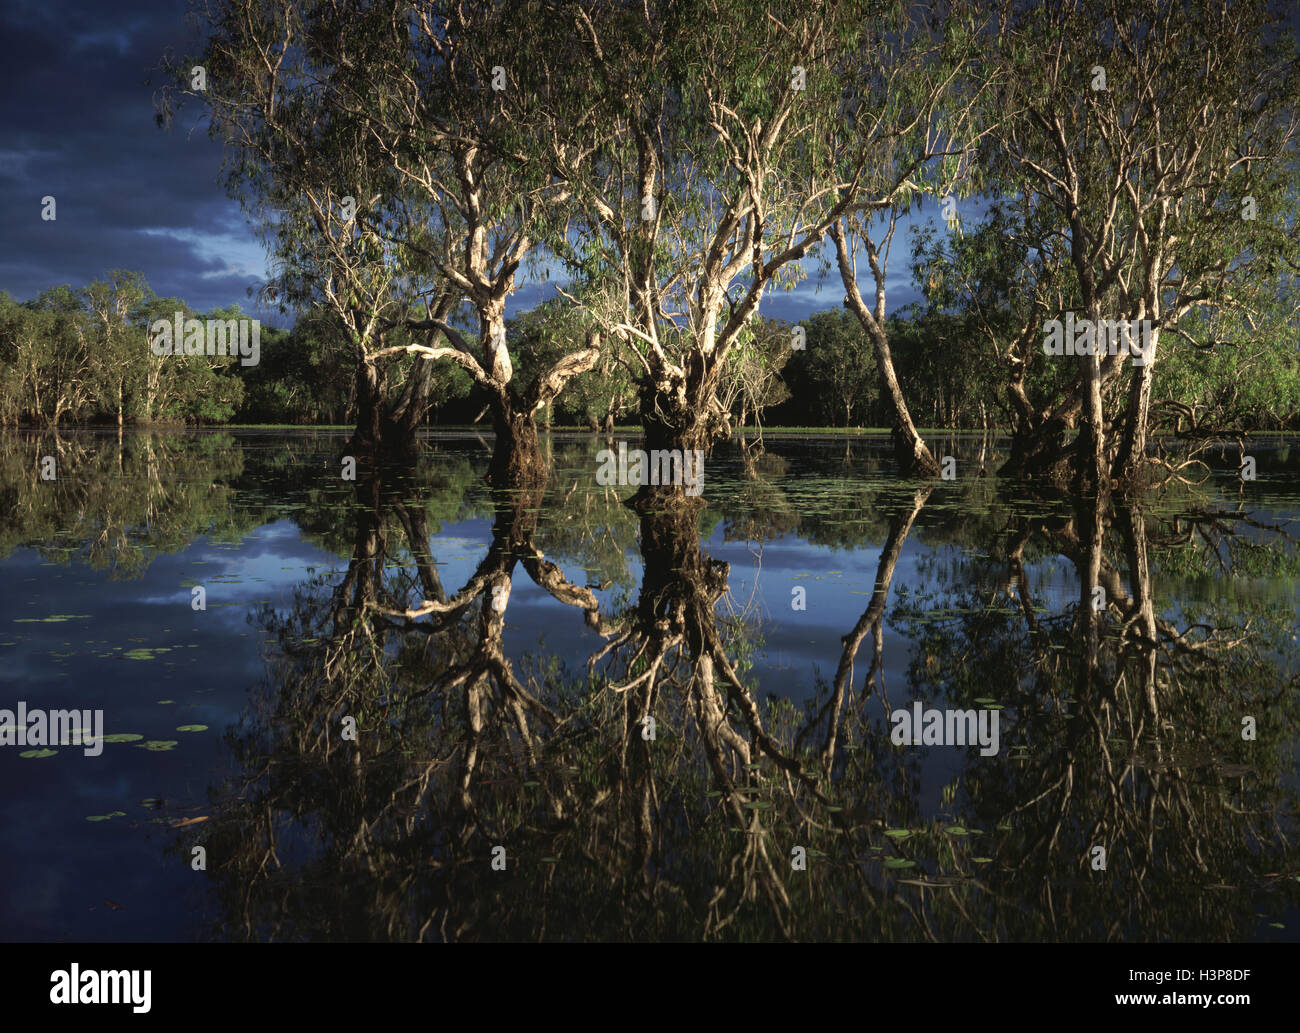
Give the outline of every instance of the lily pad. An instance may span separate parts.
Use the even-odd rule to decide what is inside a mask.
[[[945,830],[948,834],[956,836],[965,836],[969,834],[967,829],[959,825],[947,826]]]
[[[100,815],[87,816],[86,820],[98,822],[99,821],[109,820],[116,817],[125,817],[127,813],[120,811],[115,811],[106,814]]]
[[[199,732],[207,730],[209,726],[202,724],[187,724],[189,725],[178,726],[177,731],[184,732]]]
[[[104,737],[104,742],[109,743],[114,743],[137,742],[144,738],[142,735],[134,733],[115,733]]]
[[[122,656],[135,660],[150,660],[155,658],[159,654],[170,651],[170,647],[161,647],[147,648],[140,647],[123,652]]]
[[[992,863],[993,858],[989,857],[972,857],[971,860],[974,863],[983,864]]]
[[[54,755],[59,751],[50,749],[37,749],[24,751],[19,754],[19,758],[43,759]]]
[[[178,745],[178,741],[174,740],[149,740],[140,745],[144,748],[153,751],[168,751]]]
[[[916,862],[907,858],[890,857],[885,860],[885,868],[895,870],[908,869],[916,866]]]
[[[902,840],[912,835],[911,830],[898,828],[885,830],[885,835],[897,840]]]

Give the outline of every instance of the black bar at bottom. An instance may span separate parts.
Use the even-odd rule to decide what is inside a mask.
[[[774,947],[746,960],[763,968],[733,969],[719,956],[718,980],[707,978],[696,955],[688,969],[673,965],[676,948],[553,946],[534,951],[505,945],[449,947],[375,944],[91,944],[8,944],[0,952],[0,998],[9,1017],[92,1020],[112,1013],[130,1022],[213,1020],[239,1022],[283,1015],[302,1021],[373,1017],[407,1005],[435,1015],[455,999],[488,1009],[487,1021],[529,1020],[536,1023],[542,1006],[556,1019],[585,1013],[611,992],[650,1007],[700,998],[700,977],[730,1008],[751,977],[756,998],[797,1016],[817,1007],[821,991],[854,998],[848,1007],[869,1009],[877,992],[887,1001],[954,1016],[966,1011],[1022,1016],[1114,1017],[1128,1011],[1137,1022],[1153,1013],[1204,1014],[1222,1022],[1250,1015],[1285,1014],[1294,998],[1297,952],[1292,945],[1242,944],[936,944],[842,944]],[[127,1003],[88,1003],[87,998],[116,998]]]

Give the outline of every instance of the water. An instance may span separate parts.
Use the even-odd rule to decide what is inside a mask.
[[[95,757],[74,742],[28,758],[29,746],[0,746],[0,935],[11,940],[670,938],[1295,940],[1300,937],[1300,850],[1295,847],[1300,696],[1300,450],[1285,439],[1252,443],[1259,479],[1241,483],[1235,448],[1207,454],[1208,468],[1131,506],[1096,507],[996,480],[997,443],[959,436],[938,445],[959,460],[955,482],[900,482],[879,439],[769,439],[765,451],[724,444],[707,462],[701,502],[660,491],[641,512],[624,504],[634,490],[597,485],[596,439],[553,436],[544,493],[494,493],[485,483],[489,444],[476,436],[432,436],[417,466],[340,477],[341,434],[179,432],[5,438],[0,474],[0,707],[102,709],[109,741]],[[996,714],[996,753],[976,742],[896,745],[897,712],[981,711],[986,733]],[[44,455],[57,458],[55,480],[39,477]]]

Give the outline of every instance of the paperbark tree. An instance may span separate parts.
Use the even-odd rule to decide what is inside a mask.
[[[499,442],[493,477],[515,478],[537,467],[535,413],[550,405],[571,378],[592,369],[600,358],[599,334],[586,334],[585,347],[572,348],[525,384],[518,383],[506,336],[505,311],[521,265],[549,240],[564,238],[571,188],[548,159],[560,152],[578,167],[584,160],[571,127],[553,116],[557,90],[568,90],[563,55],[552,51],[549,23],[543,5],[434,3],[414,5],[411,14],[412,45],[401,62],[385,65],[375,136],[412,200],[397,231],[419,273],[441,279],[470,304],[479,328],[476,346],[436,315],[404,322],[407,329],[441,331],[460,353],[453,358],[467,369],[487,394]]]
[[[92,384],[95,359],[91,345],[89,325],[77,294],[68,285],[47,289],[27,305],[34,317],[28,324],[24,338],[30,376],[32,411],[35,421],[56,429],[65,418],[81,415],[93,398]]]
[[[1096,327],[1100,320],[1151,321],[1144,362],[1133,362],[1123,397],[1114,399],[1120,419],[1107,421],[1108,394],[1120,388],[1129,354],[1096,336],[1097,351],[1079,356],[1071,393],[1027,423],[1030,436],[1018,443],[1005,473],[1031,476],[1060,456],[1060,431],[1077,418],[1081,432],[1072,448],[1075,483],[1086,491],[1140,478],[1145,456],[1152,379],[1163,333],[1179,335],[1178,319],[1200,306],[1249,313],[1278,287],[1278,271],[1294,257],[1287,236],[1295,221],[1298,81],[1294,42],[1283,29],[1281,6],[1262,0],[1224,6],[1205,2],[1159,4],[1081,0],[1035,9],[1006,3],[985,23],[992,41],[1002,119],[982,159],[1003,190],[1056,224],[1052,234],[1070,271],[1069,307]]]
[[[139,274],[115,270],[103,281],[92,282],[81,293],[90,315],[95,334],[96,367],[98,388],[103,404],[114,412],[119,433],[123,429],[128,392],[147,363],[145,355],[148,344],[142,325],[144,307],[153,297],[153,291]]]
[[[974,188],[970,156],[996,115],[989,108],[987,73],[978,69],[973,19],[958,10],[941,18],[903,11],[899,24],[871,49],[868,85],[870,99],[849,129],[870,146],[864,175],[857,184],[856,202],[829,226],[838,272],[845,291],[844,306],[857,318],[874,346],[882,402],[888,414],[899,468],[905,476],[937,477],[941,468],[915,427],[893,359],[887,319],[888,264],[898,220],[928,193],[943,199]],[[859,287],[858,255],[863,254],[870,270],[870,305]]]
[[[592,123],[601,138],[597,159],[578,169],[557,154],[556,173],[573,185],[575,210],[584,223],[563,253],[573,270],[608,302],[594,313],[611,332],[620,335],[640,361],[640,413],[649,448],[706,449],[730,432],[730,420],[717,398],[731,350],[755,315],[767,288],[797,276],[797,263],[819,245],[827,229],[854,204],[870,142],[844,128],[875,102],[863,85],[877,69],[876,48],[897,28],[890,5],[861,2],[813,7],[740,1],[692,7],[659,2],[624,11],[593,3],[574,5],[570,24],[582,58],[572,73],[574,111],[601,113]]]
[[[536,447],[532,414],[557,395],[568,378],[593,366],[599,353],[594,337],[521,390],[516,386],[504,334],[505,305],[521,263],[537,239],[537,212],[550,184],[531,184],[527,152],[518,146],[517,107],[509,104],[508,75],[492,61],[520,41],[509,5],[379,3],[358,11],[289,0],[224,0],[206,11],[206,47],[192,67],[205,72],[202,83],[186,61],[175,66],[182,83],[162,100],[164,118],[177,95],[199,99],[228,148],[227,185],[257,221],[279,265],[269,295],[295,308],[319,302],[335,314],[357,354],[357,429],[349,448],[409,447],[427,403],[429,372],[417,363],[401,390],[387,390],[392,363],[414,356],[457,363],[487,393],[499,433],[494,475],[525,471],[534,465],[509,454]],[[448,321],[462,300],[472,305],[481,326],[477,350]]]

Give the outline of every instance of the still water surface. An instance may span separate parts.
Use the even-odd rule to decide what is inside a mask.
[[[1236,447],[1204,456],[1208,467],[1134,505],[1094,505],[996,480],[996,443],[957,437],[940,447],[959,461],[956,481],[918,484],[898,480],[881,440],[769,439],[765,450],[728,443],[706,462],[702,500],[665,490],[631,508],[633,489],[598,486],[595,438],[551,437],[545,487],[508,494],[485,485],[489,444],[477,436],[433,436],[416,466],[339,476],[343,436],[324,433],[182,433],[6,437],[0,464],[0,707],[102,709],[108,741],[98,757],[71,743],[32,757],[28,746],[0,747],[0,935],[9,940],[774,938],[1300,940],[1300,849],[1296,845],[1300,683],[1300,450],[1293,438],[1252,443],[1259,478],[1240,482]],[[889,713],[972,709],[999,730],[996,753],[972,743],[895,744]],[[39,457],[53,454],[58,476],[41,481]]]

